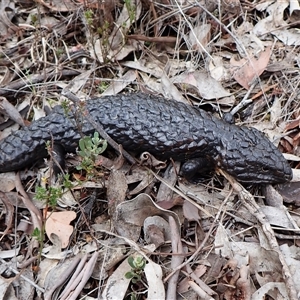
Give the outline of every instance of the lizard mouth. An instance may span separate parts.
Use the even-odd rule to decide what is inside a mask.
[[[263,173],[259,173],[259,171],[251,174],[247,173],[236,176],[237,180],[243,183],[262,184],[278,184],[287,182],[291,180],[293,176],[292,170],[289,166],[287,169],[282,172],[276,170],[276,172]]]

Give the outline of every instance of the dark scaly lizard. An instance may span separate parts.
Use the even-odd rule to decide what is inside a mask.
[[[85,105],[93,119],[101,124],[107,133],[126,150],[137,152],[147,151],[161,159],[171,158],[183,162],[190,160],[183,168],[187,171],[193,168],[194,159],[206,159],[214,166],[224,170],[241,182],[252,183],[282,183],[288,181],[292,178],[292,170],[280,151],[268,140],[264,134],[255,129],[229,124],[200,109],[175,101],[167,100],[163,98],[140,93],[134,94],[123,94],[88,100]],[[13,133],[6,138],[0,141],[0,172],[5,172],[18,170],[31,165],[39,159],[48,156],[44,143],[53,137],[55,143],[62,145],[67,152],[74,152],[81,137],[71,113],[67,118],[62,107],[56,106],[51,114],[34,122],[29,126]],[[84,135],[91,135],[95,130],[89,122],[84,119],[81,130]]]

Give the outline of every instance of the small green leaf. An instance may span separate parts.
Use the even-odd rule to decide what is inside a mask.
[[[135,268],[134,259],[132,256],[129,256],[128,259],[127,258],[129,264],[132,269],[134,269]]]
[[[135,275],[130,271],[126,273],[125,276],[126,279],[132,279]]]

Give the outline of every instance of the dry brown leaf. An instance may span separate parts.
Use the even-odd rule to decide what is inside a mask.
[[[224,0],[222,1],[221,2],[223,7],[225,11],[231,14],[235,14],[239,13],[239,12],[241,8],[241,4],[239,0]]]
[[[42,0],[38,0],[36,1],[53,11],[62,12],[67,12],[77,10],[81,4],[75,4],[75,2],[71,0],[66,0],[62,1],[58,0],[54,0],[47,2]]]
[[[182,95],[182,94],[165,72],[163,72],[161,79],[161,85],[163,93],[163,94],[166,98],[175,99],[181,102],[186,103],[187,101]]]
[[[45,288],[44,299],[49,300],[56,297],[52,297],[53,293],[60,291],[62,287],[68,278],[71,278],[71,275],[77,275],[77,278],[79,278],[79,274],[83,267],[86,260],[87,255],[83,255],[82,253],[78,253],[78,254],[72,257],[66,257],[64,253],[64,258],[56,258],[46,259],[42,261],[39,270],[39,284]],[[64,289],[61,295],[62,297],[66,289],[75,281],[73,277],[64,288]],[[63,263],[59,263],[59,259],[63,259]],[[63,300],[64,298],[59,297]]]
[[[15,106],[8,102],[6,98],[2,97],[0,97],[0,112],[3,111],[7,116],[8,114],[9,118],[13,120],[17,123],[22,126],[25,126],[24,121],[22,117],[18,111],[15,107]]]
[[[286,203],[293,204],[297,206],[300,206],[300,196],[299,198],[300,190],[300,182],[298,181],[296,182],[292,182],[280,185],[277,188],[278,191],[283,198]]]
[[[185,277],[184,279],[180,281],[178,285],[178,289],[177,292],[181,294],[187,292],[189,288],[189,286],[188,282],[190,279],[189,277]],[[202,264],[199,264],[195,269],[193,272],[198,278],[201,278],[207,271],[208,267]]]
[[[109,215],[114,218],[113,216],[115,216],[116,208],[119,204],[125,201],[126,192],[128,187],[126,182],[126,178],[123,172],[116,170],[113,169],[109,177],[107,185],[107,196],[109,211]]]
[[[231,66],[231,71],[236,81],[246,89],[250,89],[249,88],[251,84],[255,79],[257,77],[261,75],[267,66],[270,58],[271,52],[271,48],[269,47],[263,52],[261,52],[258,58],[252,57],[249,59],[244,58],[238,61],[236,60],[232,57],[231,62],[230,60]]]
[[[119,93],[126,87],[136,80],[137,76],[137,72],[133,70],[129,70],[120,78],[119,78],[111,83],[109,87],[101,94],[101,96],[114,95],[118,94]]]
[[[163,275],[161,266],[155,263],[151,260],[148,260],[148,262],[145,267],[144,272],[145,270],[145,275],[147,279],[148,287],[148,293],[147,298],[148,300],[165,299],[165,291],[164,284],[162,278]]]
[[[174,206],[179,204],[178,203],[178,195],[173,192],[167,185],[163,184],[161,184],[158,191],[156,198],[156,203],[161,207],[165,209],[169,209]],[[180,171],[180,163],[178,162],[174,162],[167,167],[164,173],[163,177],[169,184],[169,185],[173,186],[176,184],[179,171]]]
[[[114,58],[116,54],[121,50],[124,45],[124,38],[133,22],[134,22],[139,19],[141,13],[142,7],[141,1],[139,0],[130,0],[128,1],[128,5],[124,5],[122,11],[117,20],[115,28],[111,34],[109,38],[109,42],[111,49],[110,57]],[[131,19],[132,13],[129,9],[130,7],[135,10],[134,11],[134,20]]]
[[[61,242],[61,246],[62,248],[66,248],[67,247],[69,243],[69,239],[73,231],[73,226],[69,225],[70,222],[76,218],[76,213],[73,211],[66,211],[62,212],[48,212],[47,215],[46,225],[45,227],[46,233],[50,240],[52,241],[52,239],[51,235],[54,234],[58,236]]]
[[[300,119],[295,119],[297,120],[294,120],[290,122],[286,125],[285,131],[289,131],[296,128],[298,129],[300,126]]]
[[[17,299],[17,298],[11,284],[16,281],[19,276],[13,276],[9,278],[6,278],[1,275],[0,278],[0,291],[1,299],[10,299],[14,300]]]
[[[157,248],[167,240],[171,240],[170,230],[170,226],[168,222],[166,220],[159,216],[155,216],[151,217],[147,217],[144,222],[143,228],[144,228],[145,239],[148,244],[154,243],[156,247]]]
[[[287,293],[285,283],[281,282],[268,282],[252,294],[251,299],[254,300],[258,300],[265,299],[265,297],[263,296],[267,295],[274,296],[273,299],[289,299],[289,297]]]
[[[183,201],[184,201],[182,197],[180,196],[174,196],[174,197],[170,199],[172,200],[163,200],[158,203],[159,206],[164,209],[168,210],[174,207],[175,206],[181,206],[183,205]]]
[[[10,69],[8,67],[4,66],[0,66],[0,86],[5,86],[9,84],[14,77],[14,73],[10,71]],[[4,60],[0,59],[0,64],[4,64]]]
[[[5,192],[9,192],[13,190],[16,186],[15,181],[16,173],[14,172],[8,172],[6,173],[1,173],[0,176],[0,191]]]
[[[124,274],[132,270],[127,260],[124,260],[109,278],[102,294],[103,299],[111,300],[116,299],[124,299],[126,293],[131,279],[126,279]],[[144,270],[147,281],[148,290],[147,293],[147,299],[152,300],[161,299],[165,299],[165,292],[164,285],[162,279],[162,272],[161,267],[150,260],[149,259],[144,269]],[[136,253],[132,256],[139,256],[141,255]]]
[[[299,20],[300,14],[300,5],[299,1],[295,0],[294,1],[290,1],[290,11],[291,19],[297,21]]]
[[[133,169],[131,174],[126,176],[126,180],[127,184],[136,183],[138,183],[139,184],[135,186],[135,188],[129,191],[129,195],[135,195],[141,192],[142,191],[152,183],[154,177],[153,176],[150,172],[150,175],[149,173],[146,169],[139,167],[137,167]]]
[[[117,268],[113,273],[108,279],[105,286],[104,290],[102,294],[103,299],[111,300],[116,299],[124,299],[127,290],[129,286],[131,280],[126,278],[124,275],[125,274],[130,271],[131,271],[131,268],[127,260],[124,260]]]
[[[198,210],[193,204],[188,201],[185,200],[183,204],[183,213],[186,219],[190,221],[199,221],[200,218]]]
[[[162,216],[167,222],[170,215],[176,220],[178,226],[176,227],[180,228],[180,224],[178,216],[173,212],[163,209],[157,206],[150,197],[146,194],[141,193],[135,198],[131,200],[119,204],[116,211],[115,226],[116,229],[119,234],[135,241],[139,239],[141,228],[144,224],[144,220],[148,217],[155,216]]]
[[[225,68],[223,58],[220,56],[216,55],[212,55],[212,59],[209,62],[209,70],[210,74],[215,80],[220,81],[225,80],[229,80],[230,78],[230,72]]]
[[[172,82],[179,84],[184,84],[184,90],[195,92],[205,99],[212,99],[221,98],[225,97],[230,96],[230,93],[223,88],[220,82],[219,82],[205,72],[195,71],[190,72],[186,72],[172,78]]]
[[[201,52],[205,49],[206,45],[210,42],[211,36],[211,24],[201,24],[201,25],[194,27],[193,30],[190,31],[189,36],[189,43],[191,44],[191,48],[194,50],[197,50]]]
[[[117,61],[121,61],[131,53],[139,49],[139,45],[140,46],[138,42],[133,40],[130,44],[126,44],[115,54],[114,59]]]
[[[257,22],[253,29],[253,33],[258,36],[262,36],[269,33],[275,36],[286,45],[293,45],[295,46],[300,45],[300,34],[298,28],[288,28],[289,22],[286,21],[284,16],[286,9],[289,5],[291,1],[287,0],[282,0],[280,1],[272,1],[272,5],[262,6],[261,10],[267,10],[268,16],[264,18]],[[290,6],[290,12],[295,14],[299,14],[299,10],[293,8],[295,7]],[[261,7],[257,6],[257,9]],[[297,2],[296,0],[292,2]]]
[[[240,278],[237,280],[236,285],[239,290],[239,291],[245,298],[246,299],[251,299],[251,284],[249,268],[248,266],[241,266],[240,271]]]
[[[122,63],[122,66],[134,69],[135,70],[141,71],[153,76],[157,78],[161,78],[163,74],[163,65],[160,61],[156,60],[146,61],[148,60],[142,59],[138,59],[140,60],[130,61],[126,61]]]
[[[14,207],[10,202],[6,194],[7,193],[2,192],[0,188],[0,204],[2,201],[2,203],[5,207],[5,209],[2,209],[1,214],[4,215],[5,215],[5,222],[6,228],[1,230],[2,231],[1,233],[0,242],[12,228],[14,212]],[[2,252],[6,252],[2,250],[1,252],[0,250],[0,255],[3,259]],[[16,251],[17,250],[15,248],[14,251]],[[15,256],[17,252],[14,253]]]
[[[10,33],[15,32],[19,30],[19,27],[13,24],[11,21],[14,17],[16,13],[15,2],[13,1],[7,0],[3,0],[1,1],[0,2],[0,36],[10,36]],[[10,32],[9,31],[10,29],[12,31]]]
[[[293,228],[293,223],[292,225],[287,215],[286,211],[279,207],[266,206],[262,206],[261,208],[262,212],[266,215],[267,218],[269,223],[272,225],[284,228]]]
[[[164,235],[163,233],[158,226],[152,224],[148,226],[147,225],[147,230],[144,231],[148,233],[147,234],[145,237],[146,240],[148,244],[154,244],[156,248],[165,243]],[[147,220],[146,218],[145,222]],[[145,227],[144,228],[145,230]]]
[[[117,243],[114,238],[110,238],[106,240],[102,240],[102,244],[105,250],[100,252],[96,263],[93,272],[92,276],[94,279],[103,280],[105,279],[116,269],[120,262],[122,262],[128,256],[126,250],[127,245],[123,245],[121,240],[120,242],[121,244]],[[89,252],[87,248],[82,250],[88,253],[93,252],[97,249],[97,244],[95,243],[95,249],[91,248]],[[96,233],[97,231],[96,226],[92,226],[93,230],[94,228]]]

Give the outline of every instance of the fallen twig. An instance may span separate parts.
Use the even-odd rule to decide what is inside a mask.
[[[282,273],[290,300],[298,300],[297,293],[293,279],[290,271],[283,254],[280,249],[273,230],[265,215],[255,201],[253,195],[245,189],[232,177],[224,171],[220,170],[220,172],[230,183],[234,189],[239,195],[241,199],[243,204],[256,218],[262,226],[262,229],[267,239],[272,250],[274,250],[278,255],[280,261],[282,265]]]

